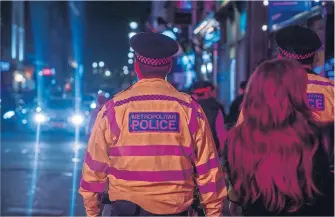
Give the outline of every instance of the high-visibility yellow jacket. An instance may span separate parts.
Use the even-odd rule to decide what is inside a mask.
[[[107,103],[99,113],[90,138],[83,168],[79,192],[83,197],[86,210],[88,216],[97,216],[99,212],[98,192],[104,192],[106,181],[109,185],[109,197],[111,201],[120,200],[127,200],[137,204],[147,211],[156,214],[177,214],[187,210],[192,203],[195,186],[198,186],[205,209],[206,214],[210,216],[220,216],[223,208],[223,200],[227,193],[223,175],[214,142],[209,125],[202,109],[190,96],[179,92],[163,79],[142,79],[126,91],[120,93]]]

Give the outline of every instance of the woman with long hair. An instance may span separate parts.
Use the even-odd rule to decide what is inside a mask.
[[[226,142],[225,159],[225,164],[235,201],[242,206],[243,214],[256,216],[263,215],[334,215],[334,194],[333,175],[329,170],[327,158],[322,147],[322,140],[318,125],[313,119],[306,94],[307,82],[307,76],[303,68],[294,60],[278,60],[266,61],[256,68],[249,82],[242,106],[242,110],[244,118],[243,122],[235,127],[230,131]]]

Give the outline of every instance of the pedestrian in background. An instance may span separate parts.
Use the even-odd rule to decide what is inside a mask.
[[[107,101],[108,101],[108,98],[105,97],[105,93],[104,92],[100,92],[97,97],[96,104],[96,108],[91,111],[89,122],[87,126],[86,127],[86,133],[87,137],[89,137],[93,128],[93,126],[96,120],[97,116],[99,112]]]
[[[245,91],[246,89],[247,83],[248,82],[244,81],[240,83],[240,86],[238,92],[239,96],[236,98],[235,98],[230,107],[229,112],[229,116],[228,118],[230,124],[231,122],[231,125],[235,125],[235,124],[237,121],[241,110],[241,106],[244,96]]]
[[[134,65],[139,81],[125,91],[118,94],[103,107],[98,115],[90,137],[83,167],[79,192],[83,198],[87,216],[97,216],[101,211],[99,199],[99,193],[104,191],[108,184],[108,194],[112,205],[111,216],[145,216],[160,215],[187,216],[194,199],[193,197],[196,186],[199,190],[204,209],[207,216],[220,216],[223,209],[223,201],[227,193],[223,175],[213,139],[208,122],[203,111],[196,101],[188,95],[179,92],[164,79],[171,70],[172,64],[172,57],[179,49],[177,42],[169,37],[158,33],[139,33],[131,38],[130,43],[135,52],[136,59]]]
[[[196,99],[201,106],[205,113],[209,123],[213,136],[219,156],[223,149],[225,140],[227,135],[227,131],[225,128],[225,118],[226,116],[224,107],[216,98],[216,90],[213,84],[207,81],[197,81],[192,85],[191,90],[192,97]]]

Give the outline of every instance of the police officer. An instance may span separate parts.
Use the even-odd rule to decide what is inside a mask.
[[[308,74],[308,78],[307,95],[311,106],[314,107],[318,120],[322,122],[334,122],[334,82],[326,78],[322,77],[318,75],[312,71],[312,66],[314,58],[316,52],[322,45],[322,44],[317,34],[313,31],[311,29],[299,26],[289,26],[278,31],[275,37],[279,52],[278,58],[287,58],[294,59],[298,61],[303,65],[306,70]]]
[[[213,84],[207,81],[197,81],[192,85],[191,89],[192,97],[196,99],[201,106],[205,113],[209,123],[218,152],[220,157],[223,150],[224,142],[226,138],[227,134],[225,127],[225,117],[226,117],[223,105],[216,100],[216,92],[215,88]]]
[[[297,60],[305,67],[308,78],[307,94],[310,105],[314,108],[314,115],[317,120],[325,124],[334,122],[334,83],[333,81],[318,75],[312,70],[312,65],[316,51],[320,48],[322,44],[317,34],[310,29],[299,26],[289,26],[278,31],[275,37],[279,53],[277,58],[288,58]],[[243,119],[241,113],[238,123]]]
[[[312,65],[316,51],[322,46],[322,44],[317,34],[310,29],[299,26],[290,26],[282,29],[277,32],[275,38],[278,48],[279,53],[277,58],[286,58],[293,59],[301,63],[305,69],[308,77],[307,92],[309,103],[313,109],[313,115],[315,116],[315,120],[319,122],[325,133],[327,141],[324,142],[325,149],[329,154],[329,160],[332,165],[334,164],[333,159],[334,147],[334,82],[318,75],[312,70]],[[240,124],[243,120],[243,111],[241,111],[237,124]],[[229,197],[233,198],[233,192],[229,190]]]
[[[299,26],[289,26],[278,31],[275,37],[279,52],[278,58],[288,58],[297,60],[303,65],[306,70],[308,78],[307,95],[309,103],[314,110],[315,119],[319,121],[327,139],[324,143],[325,148],[328,153],[330,153],[329,159],[333,165],[334,131],[334,82],[318,75],[312,71],[312,65],[316,52],[322,45],[322,44],[317,34],[313,31],[311,29]]]
[[[101,212],[98,198],[99,192],[104,192],[106,181],[109,186],[109,198],[112,203],[111,216],[187,215],[189,207],[193,202],[193,195],[195,187],[199,189],[206,214],[210,216],[219,216],[223,208],[223,200],[227,193],[220,164],[216,154],[215,144],[205,114],[198,104],[188,95],[179,92],[164,79],[171,68],[172,57],[178,50],[178,44],[172,39],[164,35],[156,33],[139,33],[131,38],[130,43],[135,52],[136,59],[134,65],[139,81],[127,90],[116,95],[112,100],[108,101],[99,113],[90,138],[83,168],[79,192],[83,198],[87,216],[96,216]]]

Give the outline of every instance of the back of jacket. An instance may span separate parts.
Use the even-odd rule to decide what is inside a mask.
[[[97,120],[90,141],[83,170],[83,177],[80,192],[89,204],[91,194],[97,190],[104,191],[104,183],[109,180],[109,197],[111,201],[120,200],[127,200],[137,204],[147,211],[156,214],[176,214],[185,211],[192,203],[195,184],[198,186],[207,215],[220,215],[222,210],[222,201],[226,193],[223,176],[216,153],[216,149],[205,114],[200,107],[190,96],[181,93],[174,89],[169,83],[162,79],[143,79],[127,90],[117,95],[106,104],[98,116],[104,121]],[[97,152],[97,140],[102,140],[101,154]],[[98,183],[101,189],[95,189],[89,188]],[[86,210],[90,210],[90,205],[87,205]],[[195,168],[197,176],[193,173]]]
[[[308,76],[307,95],[309,102],[309,103],[315,110],[316,118],[321,122],[325,123],[329,123],[334,122],[334,82],[326,78],[322,77],[321,76],[309,73]]]

